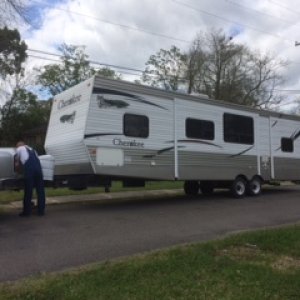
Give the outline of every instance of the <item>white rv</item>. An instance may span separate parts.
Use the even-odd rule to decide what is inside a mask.
[[[228,187],[234,195],[241,198],[244,194],[257,195],[261,192],[261,183],[273,180],[300,180],[300,121],[299,117],[245,107],[208,99],[208,96],[193,96],[176,93],[121,81],[111,80],[96,76],[81,83],[58,95],[54,99],[45,145],[46,152],[55,158],[55,174],[69,179],[73,186],[84,186],[92,175],[97,175],[109,182],[115,178],[122,179],[128,183],[138,183],[148,180],[183,180],[186,194],[197,194],[200,188],[202,193],[209,194],[217,187]]]

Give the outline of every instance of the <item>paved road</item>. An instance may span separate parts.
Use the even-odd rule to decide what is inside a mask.
[[[177,197],[175,198],[134,201],[119,201],[107,204],[99,202],[90,202],[49,206],[46,217],[33,216],[30,218],[21,218],[16,215],[16,211],[0,215],[0,281],[14,280],[31,275],[52,271],[62,270],[67,268],[147,251],[183,243],[202,241],[212,239],[234,231],[286,224],[300,221],[300,187],[277,187],[264,191],[264,195],[256,198],[232,199],[228,193],[220,192],[210,197],[200,196],[196,198]]]

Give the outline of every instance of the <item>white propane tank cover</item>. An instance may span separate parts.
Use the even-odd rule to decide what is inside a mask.
[[[43,173],[44,180],[51,181],[53,181],[54,173],[54,157],[50,155],[42,155],[38,157],[40,160]]]

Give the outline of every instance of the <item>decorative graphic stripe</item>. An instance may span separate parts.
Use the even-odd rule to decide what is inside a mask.
[[[166,148],[156,151],[158,152],[154,154],[144,155],[143,158],[153,158],[157,156],[166,152],[174,150],[174,146]],[[185,148],[185,146],[178,146],[178,148]]]
[[[300,136],[300,130],[296,131],[292,134],[291,139],[295,140],[299,138]]]
[[[123,96],[129,98],[128,100],[129,100],[145,104],[153,106],[166,110],[168,110],[168,109],[164,107],[151,102],[144,99],[142,97],[127,93],[114,90],[105,89],[99,88],[94,88],[93,90],[93,94],[106,94],[119,96]]]
[[[246,153],[247,152],[251,150],[254,146],[254,145],[236,154],[228,156],[231,158],[239,156]]]
[[[93,133],[91,134],[86,134],[85,133],[84,138],[90,138],[104,136],[111,136],[118,135],[122,135],[124,134],[116,133]]]
[[[214,143],[202,140],[188,139],[180,139],[182,140],[177,140],[177,142],[182,143],[187,143],[202,144],[216,147],[222,149],[220,148],[224,148],[223,147]],[[174,143],[174,139],[173,141],[168,141],[165,143]]]

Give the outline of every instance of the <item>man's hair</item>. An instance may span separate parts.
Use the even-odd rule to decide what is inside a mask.
[[[16,145],[17,148],[21,146],[24,146],[26,144],[22,141],[18,141]]]

